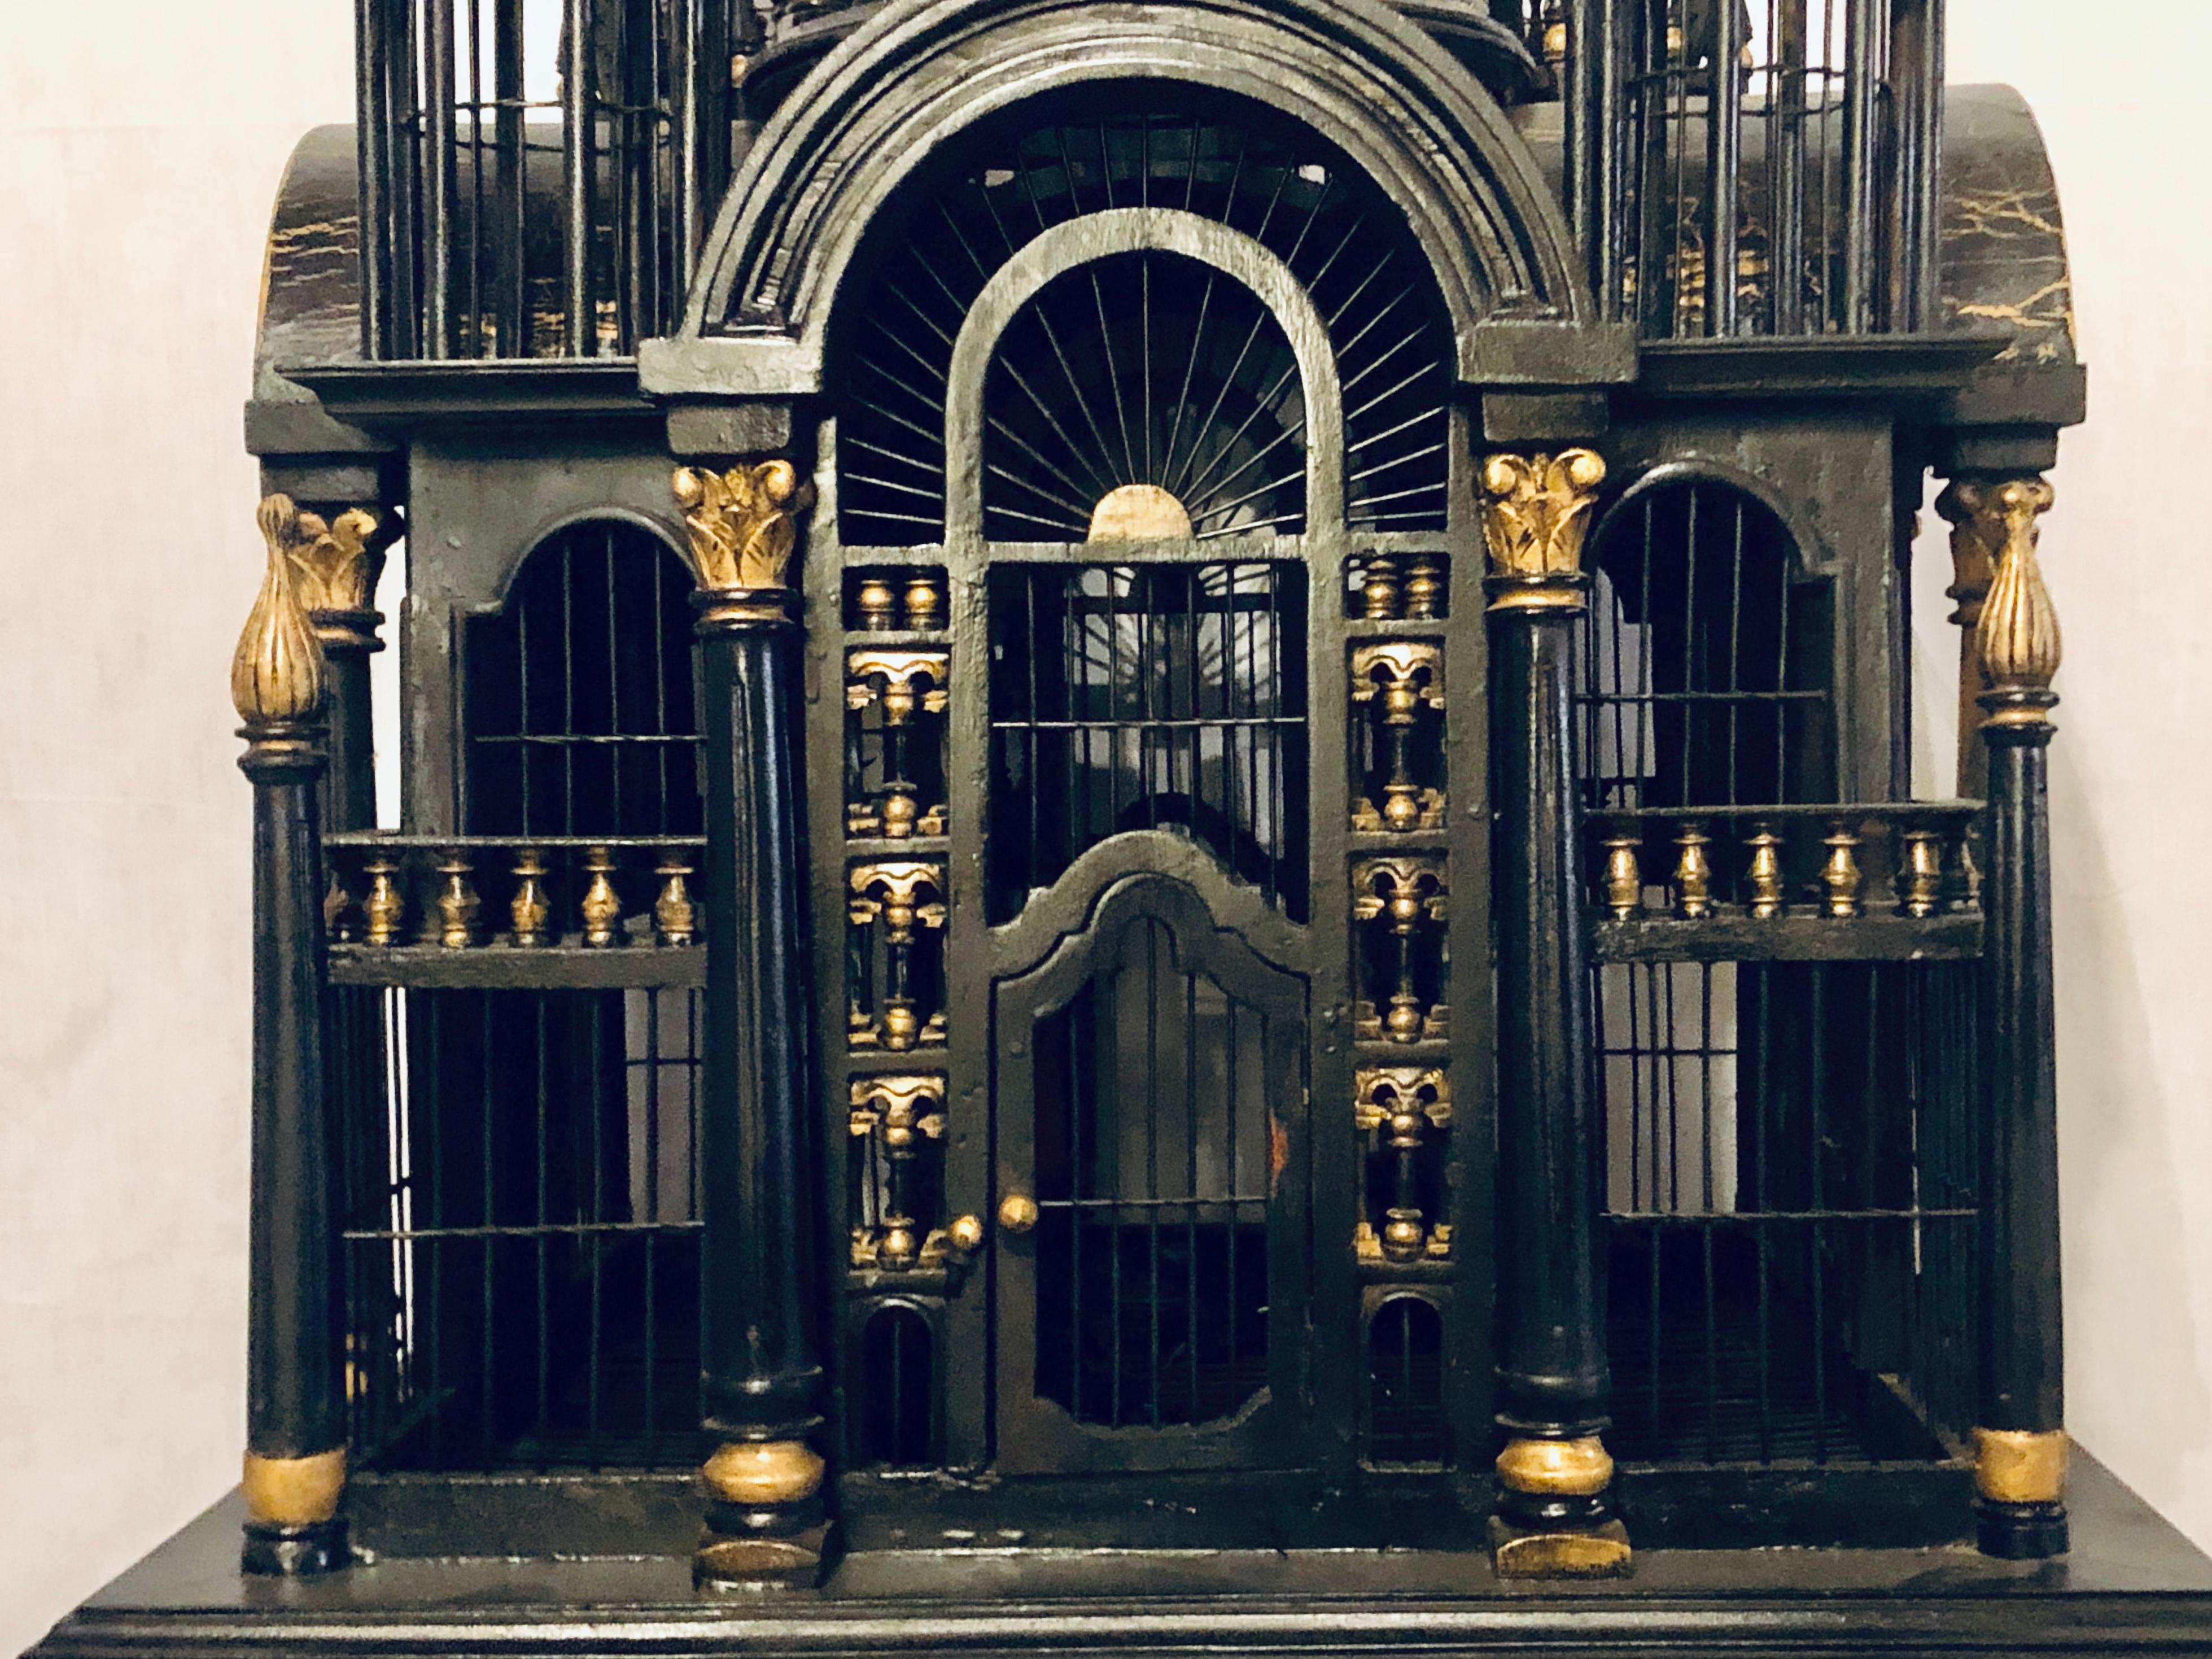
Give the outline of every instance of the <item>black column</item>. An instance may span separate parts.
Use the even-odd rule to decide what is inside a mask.
[[[797,594],[782,585],[783,560],[760,565],[741,554],[780,541],[788,559],[792,512],[804,495],[787,465],[773,463],[725,474],[678,473],[702,583],[699,604],[707,786],[704,908],[708,951],[702,1052],[702,1180],[704,1427],[715,1446],[703,1471],[709,1500],[695,1574],[703,1584],[806,1587],[818,1581],[829,1552],[823,1459],[812,1443],[820,1428],[823,1382],[817,1336],[823,1279],[821,1152],[812,1129],[801,908],[805,886],[796,765],[799,629],[788,613]],[[738,586],[732,578],[766,575],[777,586]]]
[[[1508,1440],[1497,1464],[1501,1491],[1492,1530],[1498,1571],[1517,1576],[1586,1576],[1625,1571],[1630,1556],[1626,1532],[1607,1507],[1613,1464],[1601,1443],[1608,1388],[1596,1239],[1601,1200],[1601,1149],[1589,1095],[1587,970],[1571,726],[1571,647],[1588,586],[1578,568],[1584,521],[1604,471],[1595,454],[1572,450],[1556,458],[1493,457],[1484,468],[1492,559],[1490,623],[1493,831],[1492,872],[1498,1029],[1499,1420]]]
[[[249,745],[240,764],[253,784],[253,975],[247,1449],[242,1481],[249,1512],[241,1560],[247,1571],[302,1575],[345,1564],[345,1524],[338,1511],[345,1475],[346,1412],[335,1309],[331,1152],[321,1044],[325,967],[318,791],[324,771],[321,655],[294,587],[289,550],[297,538],[298,516],[286,498],[264,501],[260,521],[270,544],[268,573],[233,664],[233,692]]]
[[[1979,744],[1987,779],[1982,900],[1985,914],[1981,1040],[1981,1360],[1975,1435],[1978,1538],[1984,1552],[2007,1559],[2038,1559],[2065,1553],[2069,1540],[2063,1499],[2069,1442],[2064,1430],[2054,1011],[2046,772],[2061,641],[2055,609],[2037,564],[2037,521],[2053,500],[2048,483],[2032,477],[1956,483],[1945,493],[1955,540],[1974,543],[1990,571],[1966,664],[1981,671]]]

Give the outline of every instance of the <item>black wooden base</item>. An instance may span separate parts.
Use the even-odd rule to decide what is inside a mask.
[[[242,1529],[241,1566],[245,1571],[265,1576],[290,1577],[319,1576],[346,1569],[351,1562],[347,1522],[342,1517],[330,1522],[293,1528],[248,1524]]]
[[[1596,1655],[1969,1654],[1994,1655],[2212,1654],[2212,1562],[2086,1455],[2075,1462],[2072,1554],[2060,1561],[1996,1561],[1966,1544],[1895,1549],[1638,1550],[1631,1578],[1571,1584],[1501,1583],[1481,1552],[1188,1548],[1154,1551],[1030,1547],[986,1534],[930,1548],[851,1548],[819,1591],[744,1598],[694,1587],[690,1553],[625,1554],[616,1527],[605,1541],[555,1559],[561,1540],[499,1539],[504,1559],[386,1555],[319,1579],[258,1579],[239,1571],[240,1500],[228,1498],[67,1619],[33,1651],[38,1659],[125,1659],[170,1654],[225,1659],[342,1651],[360,1655],[646,1656],[977,1656],[1083,1650],[1098,1659],[1229,1659],[1234,1656],[1557,1653]]]
[[[1982,1501],[1977,1503],[1977,1540],[1979,1548],[1987,1555],[2007,1560],[2040,1560],[2068,1554],[2070,1545],[2070,1528],[2067,1510],[2059,1504],[2014,1504]]]

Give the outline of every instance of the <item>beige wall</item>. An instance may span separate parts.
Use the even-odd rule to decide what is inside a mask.
[[[264,224],[282,161],[300,128],[349,112],[349,7],[340,0],[28,0],[10,8],[0,75],[0,558],[9,601],[0,610],[0,1654],[11,1651],[196,1512],[234,1478],[241,1421],[246,1164],[246,812],[222,670],[258,576],[254,472],[238,442]],[[2096,418],[2069,442],[2045,547],[2070,642],[2056,775],[2070,1389],[2079,1435],[2199,1539],[2212,1545],[2212,1042],[2198,958],[2212,937],[2212,884],[2198,875],[2212,813],[2200,690],[2212,577],[2199,535],[2212,403],[2203,283],[2212,260],[2212,145],[2198,135],[2212,10],[2185,0],[2086,10],[2072,0],[1954,0],[1953,78],[2012,80],[2045,120],[2069,213]],[[1925,561],[1921,665],[1933,682],[1953,662],[1939,556]],[[1948,686],[1928,685],[1926,775],[1947,773]]]

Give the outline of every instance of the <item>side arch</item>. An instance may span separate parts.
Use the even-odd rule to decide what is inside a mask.
[[[644,388],[660,396],[797,396],[821,391],[830,307],[872,221],[930,158],[975,125],[1042,94],[1110,81],[1144,80],[1219,88],[1270,107],[1336,145],[1401,210],[1431,262],[1452,332],[1456,373],[1467,383],[1578,384],[1626,379],[1633,368],[1627,331],[1600,324],[1565,220],[1528,148],[1497,104],[1442,48],[1376,0],[1217,0],[1093,9],[1034,0],[900,0],[831,53],[778,110],[725,200],[677,337],[641,349]]]

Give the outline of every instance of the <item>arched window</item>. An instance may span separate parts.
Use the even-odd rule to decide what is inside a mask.
[[[1827,799],[1833,776],[1828,583],[1806,580],[1790,533],[1770,508],[1747,492],[1717,480],[1692,477],[1663,480],[1631,495],[1602,525],[1589,561],[1595,582],[1579,645],[1578,766],[1589,810],[1778,804]]]
[[[702,832],[692,659],[691,580],[675,551],[655,533],[622,520],[592,520],[555,532],[526,557],[499,611],[469,623],[465,708],[466,826],[476,835],[696,836]]]

